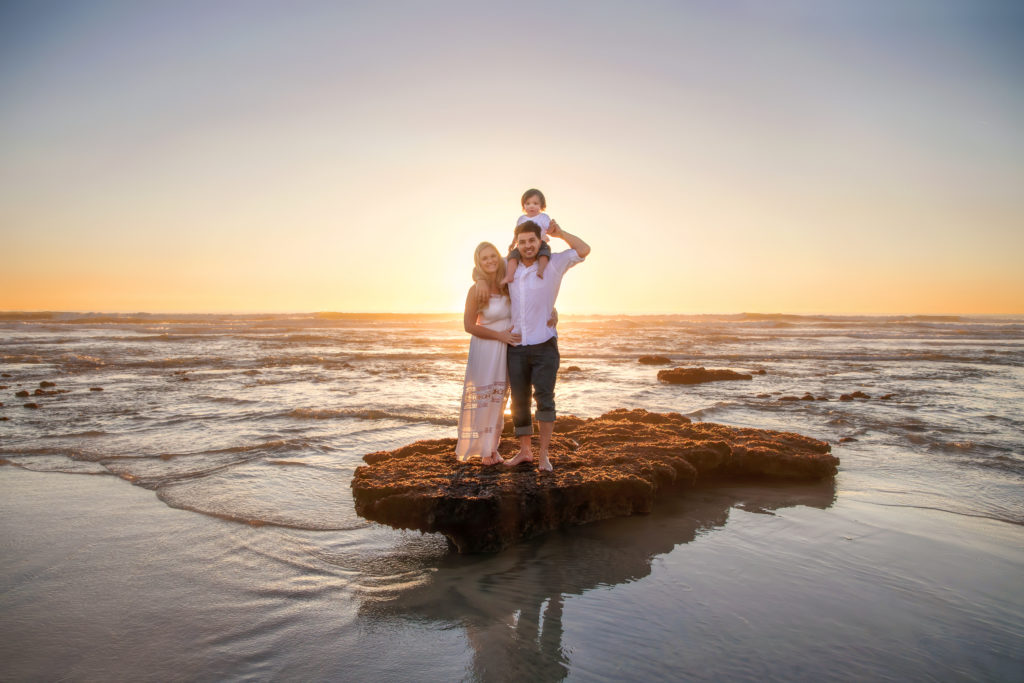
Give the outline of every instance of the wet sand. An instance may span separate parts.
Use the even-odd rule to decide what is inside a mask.
[[[551,533],[495,555],[461,557],[447,554],[443,538],[370,526],[360,534],[251,526],[166,507],[149,491],[112,477],[37,473],[4,466],[0,470],[0,676],[6,680],[211,680],[215,679],[406,680],[413,675],[429,680],[621,680],[680,678],[695,680],[1014,680],[1024,664],[1019,646],[1024,636],[1024,527],[937,511],[876,505],[819,485],[706,490],[661,506],[651,516],[616,520]]]

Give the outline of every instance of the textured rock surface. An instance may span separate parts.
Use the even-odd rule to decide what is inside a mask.
[[[657,377],[659,381],[674,384],[693,384],[724,380],[751,380],[753,375],[740,373],[726,369],[716,369],[708,370],[702,367],[696,368],[687,368],[682,367],[659,371]]]
[[[662,365],[671,364],[672,362],[669,358],[662,356],[643,356],[638,359],[639,364],[656,365]]]
[[[541,473],[532,465],[482,467],[478,462],[458,463],[454,456],[455,439],[420,441],[392,451],[364,455],[367,465],[356,469],[352,482],[356,510],[364,518],[397,527],[444,534],[458,552],[490,552],[555,528],[651,511],[657,495],[690,489],[700,481],[711,482],[764,477],[795,480],[819,480],[834,476],[839,460],[831,455],[828,443],[791,433],[729,427],[712,423],[693,423],[680,414],[619,410],[588,420],[570,416],[559,418],[550,451],[555,472]],[[518,449],[514,439],[504,439],[500,451],[507,458]]]

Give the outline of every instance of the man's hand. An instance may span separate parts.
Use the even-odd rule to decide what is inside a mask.
[[[564,239],[562,231],[556,220],[552,219],[551,218],[547,232],[548,236],[557,238]]]
[[[485,307],[490,297],[490,285],[484,280],[476,280],[475,285],[476,297],[478,304],[481,309]]]

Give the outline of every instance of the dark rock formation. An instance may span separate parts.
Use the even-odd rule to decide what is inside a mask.
[[[669,358],[661,356],[643,356],[638,359],[639,363],[647,365],[666,365],[672,362]]]
[[[801,400],[798,396],[788,395],[787,396],[783,396],[778,399],[779,401],[790,402],[795,402]]]
[[[692,368],[679,367],[669,370],[659,371],[657,377],[659,381],[674,384],[693,384],[724,380],[752,380],[752,375],[739,373],[725,369],[716,369],[708,370],[702,367]]]
[[[356,511],[364,518],[397,527],[444,534],[458,552],[495,552],[519,540],[563,526],[650,512],[657,496],[694,487],[697,483],[752,478],[819,480],[834,476],[838,463],[827,443],[792,433],[729,427],[712,423],[693,423],[677,413],[660,414],[639,410],[615,410],[593,420],[567,416],[558,419],[550,450],[554,473],[540,472],[532,465],[482,467],[478,462],[460,463],[454,458],[455,439],[422,441],[388,452],[377,452],[363,456],[368,465],[356,469],[352,482]],[[506,458],[518,450],[514,439],[505,439],[499,450]]]
[[[21,390],[23,391],[18,391],[15,395],[22,398],[27,397],[31,394],[26,390]]]
[[[9,385],[0,385],[0,390],[8,389],[9,387]]]
[[[105,390],[101,387],[90,387],[90,391],[96,392],[100,392]]]
[[[766,398],[771,398],[771,394],[769,393],[761,393],[755,397],[761,399]]]
[[[40,382],[40,387],[45,388],[55,387],[56,385],[55,383],[47,381],[44,381]]]
[[[577,373],[582,372],[582,368],[578,366],[573,365],[560,370],[560,373]]]
[[[800,400],[805,401],[811,401],[815,400],[815,398],[812,394],[808,393],[805,393],[800,399]]]
[[[33,402],[28,403],[24,404],[24,407],[30,409],[38,409],[39,405]]]
[[[890,394],[881,395],[880,400],[890,400],[896,395],[892,393],[888,393]]]
[[[11,378],[12,376],[11,374],[7,373],[0,373],[0,377],[7,378]]]
[[[37,396],[49,396],[62,394],[66,393],[70,393],[70,390],[64,389],[55,389],[51,390],[37,389],[32,393]]]
[[[853,437],[843,437],[839,439],[839,443],[844,443],[855,442],[859,440]]]
[[[765,375],[767,371],[763,368],[761,368],[757,370],[752,374],[761,375]]]
[[[867,394],[861,391],[856,391],[849,394],[842,394],[839,399],[841,401],[851,401],[858,398],[863,399],[871,399],[870,395]]]

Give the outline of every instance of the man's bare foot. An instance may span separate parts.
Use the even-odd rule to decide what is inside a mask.
[[[533,455],[532,451],[521,450],[515,457],[504,461],[504,464],[511,467],[523,463],[528,463],[533,461]]]
[[[553,467],[550,462],[547,453],[541,452],[538,458],[538,469],[542,471],[553,471]]]

